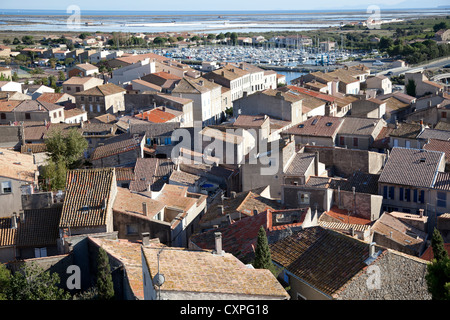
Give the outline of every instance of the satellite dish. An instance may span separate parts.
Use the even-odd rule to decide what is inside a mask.
[[[153,282],[156,286],[161,287],[164,282],[165,282],[165,278],[163,274],[157,273],[153,279]]]

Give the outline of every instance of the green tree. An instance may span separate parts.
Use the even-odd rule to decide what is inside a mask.
[[[68,169],[73,169],[77,168],[81,165],[84,152],[87,149],[88,145],[87,141],[77,129],[72,128],[63,133],[61,130],[55,130],[50,133],[49,137],[44,141],[47,149],[47,153],[54,162],[63,161]]]
[[[40,175],[44,182],[41,188],[47,191],[54,190],[63,190],[65,187],[67,168],[65,162],[61,159],[57,161],[52,160],[48,160],[47,164],[40,168]]]
[[[236,45],[238,41],[237,42],[238,36],[239,35],[235,32],[232,32],[230,36],[230,39],[232,43],[232,45]]]
[[[16,36],[13,40],[12,44],[15,45],[20,44],[20,41]]]
[[[10,286],[11,277],[11,273],[6,267],[4,264],[0,264],[0,300],[6,300],[8,297],[8,289]]]
[[[64,72],[61,70],[58,72],[58,80],[60,81],[64,81],[66,80],[66,76]]]
[[[405,89],[406,89],[406,93],[411,96],[414,97],[416,96],[416,85],[413,79],[410,79],[407,83]]]
[[[275,267],[272,262],[270,250],[268,244],[267,235],[265,230],[262,225],[258,232],[256,245],[255,252],[255,258],[253,262],[253,266],[258,269],[267,269],[271,271],[276,276],[276,272]]]
[[[425,277],[427,284],[428,290],[432,296],[432,300],[450,300],[450,259],[445,249],[442,237],[439,231],[436,228],[433,233],[432,240],[432,246],[434,257],[431,263],[427,267],[427,273]]]
[[[11,40],[7,38],[5,38],[4,40],[3,38],[3,42],[6,46],[7,45],[11,44]]]
[[[9,287],[7,290],[7,296],[8,300],[66,300],[70,298],[70,294],[60,287],[60,279],[57,273],[50,273],[49,271],[45,271],[39,266],[33,264],[31,265],[25,265],[20,271],[16,271],[13,276],[11,276],[9,283]]]
[[[98,298],[101,300],[110,300],[114,298],[114,291],[111,272],[110,268],[108,255],[104,249],[100,247],[97,260],[97,280],[96,285],[98,292]]]
[[[19,78],[17,72],[14,72],[12,76],[12,81],[18,81]]]
[[[440,22],[442,23],[435,24],[433,27],[433,31],[436,32],[442,29],[446,29],[448,28],[446,22]]]
[[[34,44],[34,41],[32,36],[26,35],[27,36],[23,36],[22,39],[22,43],[28,45],[30,45]]]

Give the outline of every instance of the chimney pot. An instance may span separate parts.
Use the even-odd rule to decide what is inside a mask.
[[[222,236],[221,232],[216,232],[214,233],[215,237],[215,254],[218,255],[223,255],[222,244]]]
[[[143,215],[144,214],[146,216],[148,215],[147,204],[146,202],[142,202]]]
[[[150,234],[149,232],[145,232],[141,234],[142,236],[142,242],[143,246],[148,246],[150,243]]]

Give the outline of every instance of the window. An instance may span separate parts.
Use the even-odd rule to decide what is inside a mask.
[[[407,148],[411,148],[411,142],[409,141],[405,141],[405,147]]]
[[[67,87],[66,88],[67,91],[71,91],[71,87],[69,86]]]
[[[304,193],[300,192],[299,195],[299,204],[309,204],[310,202],[310,195],[308,193]]]
[[[59,117],[62,117],[62,111],[59,111]]]
[[[388,197],[388,188],[389,187],[385,186],[383,188],[383,199],[387,199]]]
[[[57,112],[54,112],[53,114],[53,118],[56,118],[57,116]]]
[[[447,113],[446,112],[442,112],[441,115],[442,118],[447,118]]]
[[[419,195],[419,203],[423,203],[421,204],[425,203],[425,194],[424,190],[420,190]]]
[[[25,113],[25,119],[29,120],[30,118],[31,120],[31,114],[29,113]]]
[[[5,113],[1,113],[0,116],[1,119],[6,119],[6,114]]]
[[[389,199],[395,199],[395,187],[391,186],[390,188],[389,186]]]
[[[1,185],[1,193],[5,194],[6,193],[11,193],[12,191],[12,185],[11,181],[3,181],[5,182],[1,182],[0,187]]]
[[[398,139],[394,139],[394,147],[398,147]]]
[[[410,191],[412,190],[408,189],[405,189],[405,196],[404,194],[405,201],[410,202],[411,200]]]
[[[136,224],[132,224],[130,225],[126,225],[126,233],[127,235],[131,235],[138,234],[138,228]]]
[[[437,192],[437,206],[440,207],[446,207],[446,193],[444,192]]]
[[[358,146],[358,138],[353,138],[353,146]]]
[[[345,139],[342,135],[339,139],[339,144],[341,145],[345,145]]]
[[[417,201],[418,199],[418,190],[414,189],[413,192],[413,201],[415,202],[419,202]]]
[[[404,199],[404,188],[399,188],[399,201],[403,201]]]
[[[85,101],[84,96],[82,96],[80,97],[81,101],[84,101],[84,99]]]
[[[35,258],[46,257],[47,257],[47,251],[45,247],[43,248],[35,248]]]

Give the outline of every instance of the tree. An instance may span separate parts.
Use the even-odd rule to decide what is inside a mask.
[[[411,96],[414,97],[416,96],[416,85],[413,79],[410,79],[406,85],[405,90],[406,88],[406,93]]]
[[[108,255],[104,249],[100,247],[97,260],[97,281],[96,285],[98,292],[98,298],[101,300],[110,300],[114,298],[114,291],[111,272],[110,268]]]
[[[428,290],[431,294],[433,300],[450,300],[450,259],[445,249],[443,240],[441,234],[436,228],[433,233],[432,240],[432,246],[434,257],[431,263],[427,267],[427,273],[425,277],[427,284]]]
[[[238,36],[236,32],[232,32],[230,36],[230,39],[233,45],[236,45],[237,43]]]
[[[22,43],[28,45],[30,45],[34,44],[34,41],[32,36],[26,35],[27,36],[23,36],[22,39]]]
[[[12,44],[15,45],[20,44],[20,41],[16,36],[13,40]]]
[[[47,164],[40,168],[40,175],[44,182],[41,188],[47,191],[54,190],[61,190],[65,188],[66,177],[67,169],[66,165],[63,160],[59,160],[55,162],[54,160],[48,160]]]
[[[58,80],[61,81],[65,81],[66,77],[64,72],[61,70],[58,72]]]
[[[4,40],[3,38],[3,42],[6,46],[7,45],[11,44],[11,40],[7,38],[5,38]]]
[[[59,287],[60,283],[60,279],[57,273],[51,273],[34,264],[30,265],[26,265],[20,270],[15,272],[13,276],[10,279],[7,290],[7,300],[66,300],[70,298],[70,294],[63,289]]]
[[[438,229],[434,229],[434,231],[432,237],[431,244],[433,252],[434,258],[438,261],[442,261],[449,258],[448,254],[445,248],[443,239],[441,234]]]
[[[270,250],[268,244],[267,235],[265,230],[262,225],[258,232],[256,245],[255,252],[255,258],[253,262],[253,266],[258,269],[267,269],[271,271],[276,276],[276,272],[275,267],[272,262]]]
[[[80,166],[82,161],[82,157],[84,153],[88,146],[87,140],[85,139],[79,131],[74,128],[70,128],[67,132],[64,133],[60,130],[56,130],[52,131],[48,138],[44,141],[47,149],[47,153],[53,162],[63,161],[68,169],[74,169]]]
[[[6,267],[4,264],[0,264],[0,300],[5,300],[7,299],[8,289],[10,285],[11,277],[11,273]]]
[[[447,29],[447,25],[446,22],[440,22],[442,23],[435,24],[433,27],[433,31],[436,32],[442,29]]]

